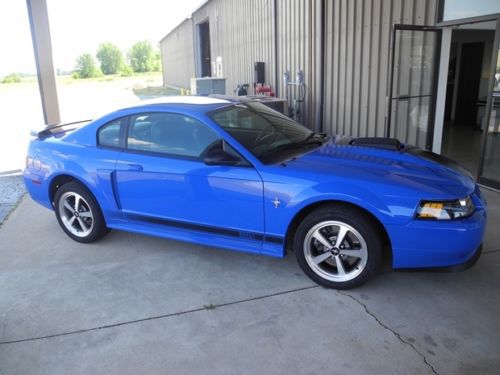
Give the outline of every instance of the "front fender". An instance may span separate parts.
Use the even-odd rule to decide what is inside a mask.
[[[363,186],[345,181],[332,181],[304,184],[304,181],[294,183],[290,181],[281,179],[280,181],[266,181],[264,185],[264,207],[266,222],[266,233],[271,235],[284,236],[293,219],[303,210],[320,202],[339,201],[349,203],[368,211],[384,225],[405,225],[410,219],[418,203],[418,199],[411,197],[392,196],[384,193],[383,188],[376,188],[373,183]],[[277,208],[276,201],[280,202]]]

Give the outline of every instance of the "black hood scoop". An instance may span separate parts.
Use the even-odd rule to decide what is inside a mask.
[[[349,141],[349,145],[356,146],[360,146],[376,148],[390,150],[399,151],[405,147],[399,140],[394,138],[372,137],[362,137],[360,138],[355,138]]]

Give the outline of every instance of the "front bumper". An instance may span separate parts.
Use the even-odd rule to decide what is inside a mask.
[[[414,220],[405,226],[392,225],[386,226],[391,241],[393,257],[393,269],[437,268],[448,267],[462,268],[470,262],[475,263],[480,254],[480,250],[486,226],[486,204],[479,194],[473,196],[476,207],[474,214],[467,218],[449,221]]]
[[[483,245],[481,244],[475,251],[469,259],[463,263],[450,266],[431,267],[421,268],[399,268],[398,271],[416,271],[421,270],[419,271],[436,272],[457,272],[464,271],[472,267],[476,264],[480,257],[482,253],[482,249]]]

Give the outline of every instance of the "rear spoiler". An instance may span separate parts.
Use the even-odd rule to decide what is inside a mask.
[[[47,138],[52,136],[56,136],[59,134],[63,134],[69,131],[74,130],[93,120],[83,120],[81,121],[71,122],[62,124],[50,125],[41,131],[36,131],[34,130],[30,132],[31,136],[36,137],[40,139]]]

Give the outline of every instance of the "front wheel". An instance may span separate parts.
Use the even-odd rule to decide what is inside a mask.
[[[109,231],[106,227],[104,218],[97,202],[90,192],[84,187],[78,183],[74,182],[70,182],[60,187],[57,191],[54,198],[56,216],[60,225],[67,235],[76,241],[86,243],[95,241],[103,236]]]
[[[298,263],[307,276],[320,285],[331,288],[340,289],[347,289],[356,287],[366,282],[377,272],[379,267],[382,247],[380,237],[376,231],[372,222],[367,216],[357,209],[343,205],[331,205],[311,212],[298,227],[294,240],[294,249]]]

